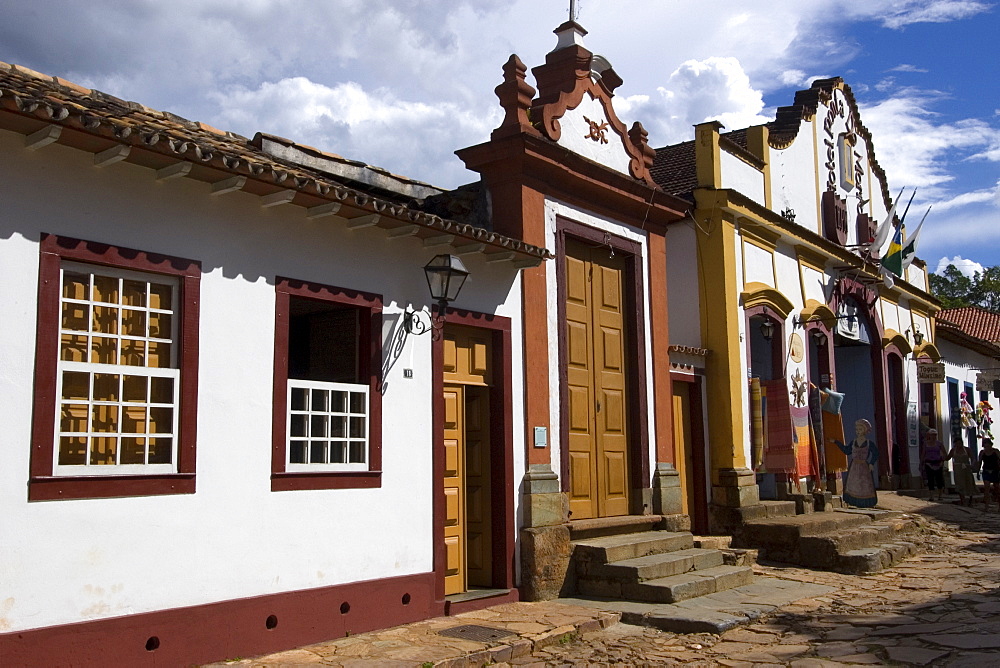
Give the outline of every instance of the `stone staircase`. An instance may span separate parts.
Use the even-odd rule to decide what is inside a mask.
[[[672,531],[663,527],[658,516],[633,517],[608,520],[574,522],[571,529],[572,557],[576,580],[576,589],[580,596],[669,604],[750,584],[753,577],[751,565],[754,557],[753,552],[696,546],[694,537],[689,531]]]
[[[759,517],[747,518],[733,535],[733,546],[757,549],[762,559],[851,574],[870,574],[892,566],[917,553],[917,546],[905,538],[920,527],[919,519],[896,512],[873,509],[849,509],[828,507],[825,511],[795,514],[794,502],[762,502],[764,509],[758,512]]]

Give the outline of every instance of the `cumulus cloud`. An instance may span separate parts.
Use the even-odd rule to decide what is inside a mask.
[[[354,81],[328,87],[301,76],[261,84],[257,88],[233,87],[212,96],[220,106],[219,116],[226,127],[253,128],[378,166],[406,176],[445,185],[455,185],[471,178],[454,153],[455,148],[483,141],[501,121],[499,107],[491,113],[473,113],[447,101],[436,104],[401,100],[385,89],[369,91]]]
[[[983,265],[972,260],[965,259],[958,255],[951,257],[942,257],[933,273],[943,275],[944,271],[949,265],[953,265],[963,274],[971,278],[977,273],[982,273],[985,269]]]
[[[643,121],[652,138],[663,138],[658,143],[674,143],[692,139],[692,125],[716,119],[728,128],[735,129],[765,122],[770,118],[761,114],[764,105],[762,93],[751,85],[749,78],[736,58],[711,57],[701,61],[689,60],[681,64],[653,96],[635,96],[625,99],[617,106],[623,111]]]

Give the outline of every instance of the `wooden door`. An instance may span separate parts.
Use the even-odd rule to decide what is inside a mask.
[[[566,252],[566,345],[569,435],[570,509],[574,519],[623,515],[629,513],[629,460],[628,453],[625,301],[623,282],[625,274],[623,261],[609,255],[606,247],[592,248],[584,244],[568,241]]]
[[[492,507],[490,460],[492,456],[490,435],[491,423],[489,400],[492,375],[489,362],[491,350],[489,333],[469,328],[449,327],[444,331],[444,432],[445,464],[444,468],[445,522],[444,539],[446,559],[445,595],[466,592],[470,586],[492,586]]]
[[[673,423],[676,466],[682,487],[682,514],[690,514],[695,504],[694,495],[696,484],[694,477],[695,466],[693,460],[694,452],[691,427],[691,406],[689,390],[690,383],[680,382],[672,382],[673,408]]]

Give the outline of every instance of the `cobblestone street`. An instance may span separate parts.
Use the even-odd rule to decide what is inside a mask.
[[[512,665],[547,666],[578,665],[656,665],[684,663],[690,665],[828,667],[846,665],[1000,666],[1000,617],[993,617],[1000,612],[1000,514],[946,503],[932,503],[908,497],[883,494],[879,507],[922,514],[932,519],[923,535],[916,538],[924,552],[895,568],[870,576],[851,576],[764,564],[755,569],[758,574],[832,586],[836,592],[786,605],[781,612],[758,623],[716,635],[680,635],[622,624],[588,634],[573,642],[549,646],[531,656],[513,660]]]

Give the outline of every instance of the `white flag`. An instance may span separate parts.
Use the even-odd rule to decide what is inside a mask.
[[[885,219],[879,226],[876,231],[873,241],[869,244],[868,248],[869,252],[880,250],[890,235],[893,229],[893,221],[896,208],[903,191],[902,188]]]
[[[905,272],[916,256],[915,251],[918,236],[925,220],[931,209],[931,206],[925,213],[913,234],[908,237],[907,241],[902,250],[902,271]]]

